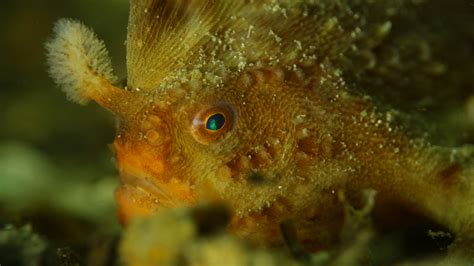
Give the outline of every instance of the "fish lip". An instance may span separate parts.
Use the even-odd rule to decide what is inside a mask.
[[[163,201],[159,199],[171,200],[170,196],[164,190],[160,188],[160,186],[151,180],[147,177],[139,177],[132,175],[121,174],[123,175],[120,175],[120,180],[122,185],[127,185],[132,187],[135,189],[144,191],[155,199],[160,202]]]
[[[185,185],[177,188],[173,186],[173,182],[169,183],[165,182],[161,183],[157,180],[162,180],[159,178],[150,178],[149,176],[145,176],[135,175],[123,173],[120,177],[121,182],[121,186],[126,186],[138,192],[145,193],[150,197],[154,199],[154,201],[163,207],[169,206],[175,206],[181,204],[195,204],[195,198],[193,194],[188,189],[184,189],[184,194],[182,189],[187,187],[192,191],[194,186],[188,183],[181,183]],[[178,178],[173,180],[179,180]]]

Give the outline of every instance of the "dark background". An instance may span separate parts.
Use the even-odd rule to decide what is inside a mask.
[[[0,220],[1,224],[19,224],[32,223],[34,230],[59,241],[69,241],[80,237],[84,232],[117,228],[113,193],[117,182],[112,153],[107,144],[112,143],[114,136],[114,117],[91,102],[86,108],[67,101],[64,93],[52,82],[47,73],[44,44],[51,36],[54,22],[63,17],[73,18],[81,21],[96,32],[100,38],[104,40],[111,55],[116,75],[121,78],[125,77],[125,44],[128,13],[128,1],[124,0],[53,0],[31,1],[1,0],[0,5]]]

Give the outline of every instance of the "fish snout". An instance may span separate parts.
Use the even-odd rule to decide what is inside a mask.
[[[166,167],[166,161],[159,154],[152,152],[145,146],[124,144],[116,140],[114,147],[116,155],[117,164],[120,174],[120,185],[115,194],[116,200],[118,204],[118,214],[120,222],[125,226],[132,219],[136,217],[145,217],[151,215],[163,208],[168,208],[178,206],[190,206],[195,204],[196,198],[192,184],[188,181],[170,172]]]
[[[156,182],[152,181],[148,178],[132,177],[125,175],[121,175],[121,184],[116,191],[115,195],[118,206],[118,214],[120,222],[124,225],[128,224],[130,220],[139,217],[146,217],[151,215],[164,208],[168,208],[180,206],[193,206],[196,202],[196,197],[191,185],[176,179],[172,179],[167,182]]]

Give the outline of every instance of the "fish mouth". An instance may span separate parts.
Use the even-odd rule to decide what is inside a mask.
[[[121,183],[115,194],[118,205],[118,214],[119,220],[123,225],[127,225],[131,219],[142,217],[146,217],[151,215],[163,208],[194,205],[196,200],[191,186],[177,179],[172,179],[167,182],[157,182],[147,177],[139,177],[131,175],[123,174],[120,178]]]
[[[134,187],[143,191],[144,192],[146,192],[151,195],[156,195],[158,201],[158,198],[165,199],[170,199],[168,194],[158,185],[151,181],[151,179],[146,177],[142,178],[136,176],[128,175],[122,175],[120,178],[122,185],[124,184],[130,186]]]

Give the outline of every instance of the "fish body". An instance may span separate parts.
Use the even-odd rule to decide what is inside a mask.
[[[80,24],[64,20],[56,26],[56,36],[48,45],[52,75],[73,99],[79,102],[94,100],[117,115],[118,125],[114,148],[122,183],[116,193],[121,221],[126,224],[135,217],[147,216],[164,208],[191,206],[203,201],[225,203],[231,211],[230,230],[240,236],[268,246],[281,244],[280,223],[289,220],[294,223],[298,239],[310,250],[331,246],[339,241],[345,215],[340,193],[358,207],[363,203],[363,191],[370,189],[377,191],[374,213],[382,220],[390,220],[390,210],[405,209],[447,227],[454,232],[474,236],[474,213],[473,170],[469,148],[455,149],[434,144],[407,126],[404,116],[363,91],[381,94],[395,88],[402,93],[411,90],[421,91],[432,84],[433,90],[452,79],[433,55],[410,57],[412,50],[423,46],[406,39],[406,34],[400,32],[413,18],[410,10],[421,10],[420,4],[409,1],[251,1],[168,1],[132,0],[127,42],[127,87],[121,88],[114,85],[102,44]],[[73,28],[87,38],[70,37]],[[94,50],[85,44],[94,40],[98,48]],[[419,72],[406,71],[417,67]],[[72,59],[81,63],[68,64]],[[398,48],[399,41],[406,45]]]

